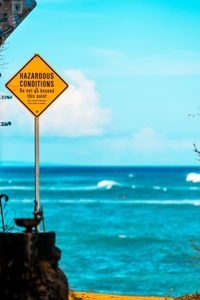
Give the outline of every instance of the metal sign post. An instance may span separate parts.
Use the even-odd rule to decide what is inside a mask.
[[[39,117],[35,117],[34,119],[35,137],[35,199],[34,212],[35,218],[41,218],[40,201],[40,176],[39,157]],[[39,225],[37,225],[37,229],[39,232]]]
[[[44,225],[43,214],[43,210],[40,204],[40,186],[39,151],[39,116],[62,94],[68,87],[68,85],[40,55],[36,54],[6,83],[6,86],[21,103],[34,115],[35,133],[35,190],[34,213],[35,218],[31,224],[39,224],[38,220],[43,221],[43,228],[45,231]],[[21,226],[27,226],[27,219],[24,219]],[[39,225],[37,225],[35,230],[39,231]],[[30,228],[30,219],[28,225]]]

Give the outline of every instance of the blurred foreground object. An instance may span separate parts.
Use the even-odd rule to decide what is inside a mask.
[[[36,1],[34,0],[0,0],[0,47],[3,43],[8,37],[26,17],[33,10],[36,5]]]
[[[25,300],[29,299],[34,300],[68,300],[68,285],[67,280],[64,274],[58,266],[58,262],[61,257],[61,252],[55,245],[55,234],[53,231],[48,233],[0,233],[0,299],[5,300],[12,300],[16,299]]]

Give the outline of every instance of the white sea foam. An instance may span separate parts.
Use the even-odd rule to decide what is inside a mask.
[[[187,205],[200,206],[200,200],[135,200],[134,202],[137,204],[141,204],[158,205]]]
[[[186,180],[187,182],[191,182],[196,183],[200,182],[200,174],[198,173],[189,173],[188,175],[187,173]]]
[[[111,204],[116,205],[120,204],[127,205],[143,205],[141,204],[150,205],[185,205],[200,206],[200,200],[115,200],[108,200],[88,199],[66,199],[54,200],[44,199],[43,198],[42,203],[50,203],[54,205],[57,203],[70,204],[76,204],[80,203],[85,204],[92,204],[96,203],[100,205],[107,204]],[[12,202],[19,203],[29,203],[33,202],[33,200],[27,199],[21,199],[23,200],[18,199],[12,200],[13,199],[9,200]]]
[[[33,203],[33,200],[31,199],[22,199],[24,200],[20,200],[20,202],[25,203]]]
[[[103,188],[110,189],[114,186],[119,186],[121,185],[117,182],[110,180],[103,180],[99,182],[98,182],[97,186],[100,188]]]
[[[82,191],[87,190],[85,191],[90,191],[98,189],[98,187],[96,186],[76,186],[74,187],[52,187],[46,188],[47,192],[48,190],[55,191]]]
[[[129,178],[133,178],[134,176],[135,175],[131,173],[129,174],[128,175]]]
[[[17,203],[24,203],[22,204],[27,203],[32,203],[35,201],[32,199],[20,199],[22,200],[18,199],[10,199],[10,202]]]
[[[120,234],[122,235],[118,235],[118,238],[122,239],[126,239],[128,237],[126,235]]]
[[[98,189],[97,188],[97,186],[82,186],[80,187],[68,188],[68,190],[83,191],[81,190],[90,191]]]
[[[98,188],[98,187],[94,185],[95,186],[91,186],[73,187],[58,187],[52,186],[48,187],[42,186],[41,185],[40,190],[46,192],[50,191],[55,192],[75,191],[88,191],[97,190]],[[6,186],[1,186],[0,189],[3,190],[27,191],[31,191],[34,190],[34,186],[18,186],[14,185],[12,186],[4,185]]]
[[[34,190],[34,187],[22,186],[1,186],[1,190],[22,190],[20,191]]]
[[[193,186],[188,189],[192,190],[199,190],[199,188],[195,186]]]
[[[156,190],[161,190],[161,187],[159,186],[153,186],[153,189]]]
[[[56,188],[51,186],[49,189],[50,190],[54,190],[52,191],[56,190]]]
[[[167,192],[168,189],[166,187],[154,186],[153,185],[153,189],[156,190],[161,190],[165,192]]]

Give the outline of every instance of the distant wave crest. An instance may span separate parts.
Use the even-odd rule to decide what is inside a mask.
[[[188,182],[199,183],[200,181],[200,174],[198,173],[189,173],[188,175],[187,173],[186,180]]]
[[[99,182],[98,182],[97,186],[100,188],[103,188],[110,189],[114,186],[120,186],[120,184],[118,182],[110,180],[103,180]]]

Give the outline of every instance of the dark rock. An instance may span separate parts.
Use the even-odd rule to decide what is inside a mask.
[[[55,233],[52,232],[48,233],[0,233],[0,300],[11,300],[15,299],[22,300],[68,300],[68,285],[67,280],[63,272],[58,268],[58,262],[61,257],[61,251],[55,245]]]

